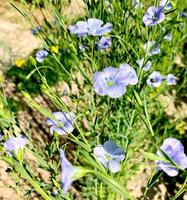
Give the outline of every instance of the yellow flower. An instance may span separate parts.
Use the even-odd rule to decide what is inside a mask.
[[[24,65],[26,61],[24,59],[20,58],[21,59],[16,59],[15,64],[17,67],[23,67],[23,65]]]
[[[176,128],[176,129],[179,133],[180,134],[182,135],[186,133],[187,129],[187,123],[185,121],[181,121],[181,122],[177,124],[175,128]]]
[[[0,70],[0,86],[4,81],[4,79],[3,74]]]
[[[51,46],[51,48],[50,48],[53,53],[58,53],[59,51],[59,47],[57,46]]]

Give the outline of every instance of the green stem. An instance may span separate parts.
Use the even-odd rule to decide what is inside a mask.
[[[31,178],[21,163],[20,163],[15,160],[14,159],[15,170],[19,173],[20,173],[22,177],[26,179],[34,188],[36,191],[37,192],[46,200],[54,200],[53,197],[48,196],[44,191],[39,185],[36,181]]]

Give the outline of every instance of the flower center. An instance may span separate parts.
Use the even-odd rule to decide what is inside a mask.
[[[114,85],[114,79],[113,81],[111,77],[108,78],[106,78],[107,85],[110,87]]]
[[[154,21],[158,21],[159,20],[158,16],[153,16],[152,19]]]
[[[112,156],[108,154],[105,154],[105,157],[107,161],[109,161],[113,160]]]

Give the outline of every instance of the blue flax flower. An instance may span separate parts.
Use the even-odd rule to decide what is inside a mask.
[[[118,147],[113,141],[108,140],[102,145],[98,145],[98,146],[94,148],[94,154],[97,159],[105,168],[110,170],[111,172],[115,173],[120,171],[121,167],[120,162],[124,160],[125,158],[125,153],[123,149]]]
[[[61,167],[62,168],[61,175],[61,182],[63,189],[64,192],[66,193],[69,189],[72,184],[72,182],[86,175],[86,174],[89,170],[86,169],[82,167],[77,166],[73,166],[67,159],[66,157],[63,149],[60,149],[60,153]]]
[[[61,148],[60,153],[61,164],[62,170],[61,177],[61,181],[64,192],[66,193],[74,180],[73,177],[73,176],[75,172],[74,166],[69,162],[65,156],[65,154],[63,150]]]
[[[160,0],[159,6],[163,7],[164,9],[169,10],[173,7],[172,6],[170,2],[170,0]]]
[[[87,21],[80,21],[78,22],[74,25],[70,25],[68,28],[71,34],[75,34],[80,37],[86,36],[88,33],[88,26]]]
[[[135,70],[128,64],[124,63],[122,64],[120,64],[120,69],[121,73],[126,74],[127,74],[128,79],[127,77],[126,79],[128,80],[128,85],[136,85],[138,82],[138,77]]]
[[[151,41],[147,42],[144,46],[144,50],[148,53],[149,56],[155,55],[160,53],[160,45],[158,44],[155,45],[155,41]]]
[[[168,74],[166,77],[167,85],[176,85],[177,81],[177,77],[172,74]]]
[[[180,12],[180,16],[181,16],[187,19],[187,13],[183,12]]]
[[[80,37],[88,35],[96,36],[100,36],[106,33],[108,33],[112,31],[113,27],[114,26],[110,23],[105,23],[107,24],[103,25],[103,21],[100,20],[95,18],[91,18],[86,21],[80,21],[78,22],[74,25],[69,26],[68,28],[70,31],[70,33],[78,35]]]
[[[53,113],[53,114],[56,120],[56,121],[52,119],[48,118],[47,117],[46,124],[50,126],[51,126],[50,129],[51,134],[55,132],[55,131],[60,135],[65,135],[72,132],[74,129],[74,128],[73,124],[76,118],[75,114],[72,112],[68,113],[60,111],[56,112]]]
[[[160,151],[163,151],[168,156],[177,164],[183,169],[186,169],[187,167],[187,157],[184,152],[184,148],[180,141],[178,139],[172,138],[168,138],[164,140],[163,145],[159,148],[162,150],[158,150],[157,153],[158,156],[162,157],[164,156],[162,152]],[[172,163],[168,163],[163,161],[156,161],[157,169],[159,170],[163,170],[168,175],[174,177],[172,176],[177,176],[179,171]]]
[[[137,63],[139,66],[141,68],[145,71],[147,71],[151,68],[152,64],[153,63],[149,60],[145,63],[144,64],[144,59],[143,58],[139,60],[138,59]]]
[[[107,37],[102,37],[99,41],[97,45],[97,49],[99,50],[103,50],[108,49],[111,45],[111,38]]]
[[[36,60],[39,62],[43,62],[48,55],[48,52],[45,50],[39,50],[38,52],[37,50],[35,57],[36,55]]]
[[[13,153],[18,153],[19,148],[20,149],[23,149],[27,143],[27,139],[25,137],[21,137],[22,136],[18,137],[14,137],[10,138],[9,139],[5,141],[4,146],[5,151],[11,156],[13,156]]]
[[[94,89],[96,93],[102,96],[106,95],[112,98],[118,98],[125,94],[126,90],[126,87],[129,83],[128,73],[123,70],[122,72],[120,69],[119,69],[112,67],[108,67],[103,70],[103,71],[95,73],[93,78],[94,80]]]
[[[153,6],[149,7],[147,11],[146,10],[146,14],[143,17],[143,21],[146,26],[153,26],[158,24],[164,21],[165,17],[165,14],[163,12],[163,7],[156,7]]]
[[[164,76],[159,73],[161,72],[155,71],[154,72],[150,74],[147,80],[147,84],[150,86],[155,87],[159,87],[164,79],[165,77]]]

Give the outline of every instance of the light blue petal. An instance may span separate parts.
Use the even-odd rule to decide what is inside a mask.
[[[121,167],[120,163],[116,161],[113,160],[109,162],[109,168],[112,173],[116,173],[120,171]]]
[[[110,154],[114,154],[113,153],[117,148],[118,150],[118,147],[116,143],[110,140],[109,140],[105,142],[104,141],[103,147],[106,152]]]

